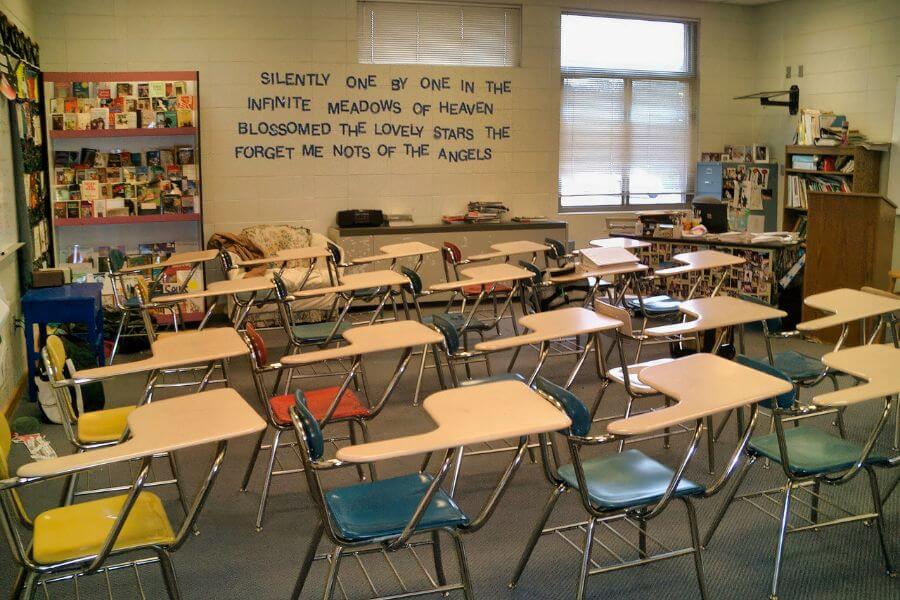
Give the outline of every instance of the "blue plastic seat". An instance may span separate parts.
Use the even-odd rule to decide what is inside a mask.
[[[296,325],[292,327],[293,334],[298,339],[312,343],[325,341],[336,323],[332,321],[328,322],[312,323]],[[335,335],[336,338],[340,337],[343,333],[353,325],[343,320],[339,326]]]
[[[659,316],[678,313],[681,302],[667,295],[659,295],[643,298],[643,311],[648,316]],[[629,298],[624,301],[626,307],[637,313],[641,312],[641,304],[638,298]]]
[[[127,308],[134,308],[136,309],[141,307],[140,298],[136,295],[126,299],[123,304]]]
[[[795,381],[799,381],[818,378],[825,368],[821,360],[795,351],[787,351],[774,354],[774,366],[785,373]]]
[[[613,510],[652,504],[663,496],[674,475],[671,469],[635,449],[631,449],[624,452],[600,456],[584,461],[583,466],[589,495],[593,503],[601,510]],[[673,497],[689,496],[702,493],[705,488],[686,479],[681,479]],[[570,486],[577,489],[578,485],[573,464],[565,464],[558,469],[559,476]]]
[[[357,542],[399,535],[413,516],[416,508],[432,482],[432,477],[428,474],[417,473],[373,482],[368,482],[332,490],[325,493],[325,498],[335,529],[345,540]],[[455,527],[467,524],[469,519],[449,496],[439,489],[418,525],[416,530],[429,530],[446,527]]]
[[[842,471],[852,466],[862,454],[862,448],[853,442],[831,435],[827,432],[816,427],[803,426],[783,430],[789,462],[788,466],[791,471],[801,476],[837,472]],[[750,440],[748,449],[751,453],[779,463],[782,461],[776,432]],[[865,464],[877,466],[886,466],[889,459],[872,451]]]

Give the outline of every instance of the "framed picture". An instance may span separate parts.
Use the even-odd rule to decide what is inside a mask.
[[[769,162],[769,150],[767,146],[759,145],[753,145],[753,158],[754,162],[761,163],[765,163]]]

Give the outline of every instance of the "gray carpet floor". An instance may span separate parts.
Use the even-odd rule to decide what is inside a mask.
[[[288,598],[318,515],[314,509],[302,474],[282,476],[273,482],[264,529],[255,532],[254,521],[262,480],[262,455],[246,494],[238,490],[253,442],[243,438],[230,444],[224,467],[200,521],[201,534],[190,539],[174,558],[185,599],[275,599]],[[539,543],[517,589],[509,590],[506,584],[551,488],[540,467],[525,460],[488,525],[464,539],[477,598],[560,599],[574,597],[580,554],[559,535],[545,536]],[[858,522],[819,531],[800,533],[788,537],[780,597],[784,599],[900,599],[900,580],[887,578],[874,529]],[[766,598],[772,572],[777,522],[745,501],[733,505],[703,557],[710,598],[724,599]],[[592,577],[586,591],[590,599],[698,598],[699,594],[691,557],[683,557]],[[103,574],[46,587],[37,597],[68,598],[165,598],[159,570],[150,567],[110,573],[111,597]],[[411,368],[384,412],[370,426],[375,440],[427,430],[431,423],[420,407],[411,405],[416,370]],[[372,593],[360,564],[361,560],[380,594],[403,592],[383,555],[344,559],[337,597],[369,597]],[[458,495],[462,507],[475,514],[509,460],[510,454],[471,457],[464,460]],[[672,548],[689,543],[686,514],[681,503],[675,503],[649,525],[652,538]],[[614,531],[599,527],[593,559],[608,564],[612,556],[633,557],[637,531],[618,523]],[[871,508],[865,477],[858,477],[849,484],[824,490],[826,497],[857,511]],[[188,488],[193,490],[205,474],[212,450],[208,448],[180,452],[179,458]],[[133,403],[139,395],[143,378],[123,378],[105,386],[109,407]],[[871,403],[846,411],[849,438],[864,440],[879,408]],[[688,436],[673,436],[670,450],[659,439],[642,443],[639,449],[669,465],[676,465]],[[365,361],[370,390],[381,391],[391,373],[397,356],[385,355]],[[561,499],[549,524],[553,526],[585,520],[579,499],[573,493]],[[757,464],[741,489],[756,490],[782,485],[784,478],[776,466],[768,470]],[[60,493],[57,486],[46,484],[26,490],[25,498],[32,513],[54,505]],[[895,561],[899,561],[900,492],[885,506],[887,531]],[[415,557],[406,552],[390,558],[409,586],[428,582]],[[255,407],[259,406],[244,358],[231,368],[237,390]],[[600,385],[593,369],[585,367],[572,389],[587,402],[592,402]],[[302,598],[321,597],[327,565],[319,560],[313,568]],[[420,459],[393,461],[379,465],[380,478],[416,471]],[[601,414],[621,414],[625,391],[614,384],[607,392]],[[697,482],[709,482],[704,443],[689,467],[687,476]],[[722,499],[722,495],[697,502],[701,533],[705,531]],[[543,374],[560,382],[572,364],[572,357],[551,358]],[[797,340],[776,340],[777,349],[792,348],[819,355],[829,348]],[[59,426],[45,425],[43,430],[60,454],[71,452]],[[0,561],[0,590],[6,593],[16,569],[6,554]],[[716,448],[721,465],[736,441],[731,423]],[[324,479],[327,487],[355,482],[355,472],[347,469]],[[160,491],[174,523],[182,517],[172,490]],[[279,331],[264,333],[275,357],[285,341]],[[749,355],[765,354],[759,334],[748,336]],[[451,582],[458,572],[446,538],[444,556]],[[518,369],[529,371],[537,355],[529,349],[519,358]],[[29,460],[23,445],[13,445],[12,467]],[[429,547],[416,550],[430,577],[433,570]],[[424,394],[439,389],[434,372],[425,372]],[[761,499],[758,505],[774,515],[780,510],[776,500]],[[664,345],[645,350],[644,359],[667,355]],[[889,452],[890,423],[877,446]],[[898,473],[879,472],[882,487],[889,485]],[[831,429],[831,419],[823,416],[810,425]],[[492,363],[498,371],[507,364],[506,356],[496,356]],[[579,545],[585,535],[576,529],[568,537]],[[35,407],[25,402],[18,414],[35,414]],[[297,460],[284,452],[284,467],[295,465]],[[769,419],[762,417],[759,430],[767,431]],[[806,517],[808,509],[798,502],[798,513]],[[331,544],[325,539],[319,552],[329,551]],[[190,427],[190,423],[173,423],[172,427]],[[613,452],[614,447],[604,447],[597,452]]]

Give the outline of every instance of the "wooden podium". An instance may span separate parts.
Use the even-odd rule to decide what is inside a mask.
[[[892,259],[896,206],[891,200],[877,194],[833,192],[808,192],[807,249],[804,282],[804,297],[841,287],[859,289],[864,286],[887,289],[889,272]],[[816,337],[824,341],[835,342],[840,332],[839,327],[819,331]],[[845,345],[859,345],[860,336],[858,324],[852,324]],[[822,316],[822,312],[803,306],[803,321]]]

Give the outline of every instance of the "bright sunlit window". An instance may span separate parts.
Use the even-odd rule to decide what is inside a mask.
[[[694,98],[697,84],[695,66],[695,26],[694,22],[575,14],[563,14],[561,26],[561,64],[562,84],[559,191],[561,211],[610,210],[684,204],[691,179],[695,137]]]

